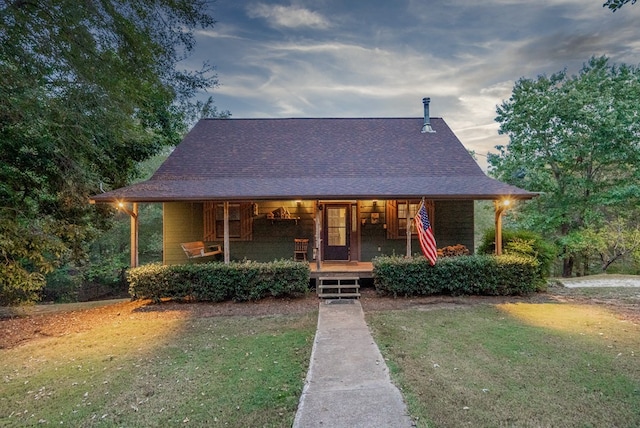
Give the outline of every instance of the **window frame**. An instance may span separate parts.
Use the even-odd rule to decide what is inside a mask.
[[[238,202],[234,201],[229,203],[230,231],[229,241],[252,241],[253,216],[252,202]],[[220,241],[224,239],[224,228],[223,224],[224,202],[212,201],[208,201],[204,203],[204,213],[203,217],[204,225],[204,241]],[[232,230],[236,230],[239,232],[231,236]],[[237,210],[236,213],[232,213],[232,209]],[[231,223],[237,223],[234,228]],[[232,220],[235,216],[238,218]]]
[[[402,225],[400,220],[404,220],[406,223],[406,212],[403,212],[401,217],[400,213],[406,209],[407,200],[388,200],[386,203],[386,209],[387,239],[406,239],[406,226]],[[435,204],[433,200],[425,200],[425,205],[431,226],[434,228],[435,220]],[[415,206],[415,211],[417,211],[421,201],[414,199],[408,200],[410,211],[412,206]],[[416,236],[415,223],[411,221],[412,237]],[[411,212],[411,219],[415,218],[415,212]]]

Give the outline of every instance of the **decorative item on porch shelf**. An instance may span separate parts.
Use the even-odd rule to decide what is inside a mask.
[[[290,212],[284,207],[280,207],[275,210],[268,213],[267,214],[267,219],[290,219],[292,218]]]

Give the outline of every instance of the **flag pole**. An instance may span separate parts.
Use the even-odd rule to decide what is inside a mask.
[[[412,220],[410,210],[410,202],[407,198],[406,203],[406,258],[410,258],[411,256],[411,230]]]
[[[437,257],[437,249],[434,235],[429,221],[428,216],[424,202],[424,196],[423,199],[418,210],[415,217],[416,226],[418,237],[423,254],[429,261],[432,266],[435,265]]]

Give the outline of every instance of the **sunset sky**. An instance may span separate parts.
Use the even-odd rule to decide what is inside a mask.
[[[194,68],[205,60],[216,66],[221,86],[209,92],[219,109],[230,110],[233,118],[322,117],[422,117],[422,97],[431,96],[431,116],[444,118],[466,147],[479,153],[478,162],[485,168],[485,154],[499,144],[506,144],[507,138],[497,134],[496,105],[509,98],[515,81],[522,77],[534,77],[566,69],[574,75],[591,56],[607,55],[615,63],[640,64],[640,5],[627,5],[615,13],[602,7],[603,0],[546,0],[528,1],[506,0],[303,0],[283,1],[217,0],[210,6],[217,23],[212,30],[198,32],[196,53],[189,59]]]

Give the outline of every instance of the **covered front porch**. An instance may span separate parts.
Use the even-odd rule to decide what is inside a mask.
[[[340,274],[350,274],[359,278],[372,278],[372,259],[381,255],[412,255],[420,251],[414,230],[410,228],[419,200],[403,200],[361,199],[357,200],[292,200],[232,202],[172,202],[163,204],[163,264],[173,264],[212,261],[211,257],[194,260],[185,255],[184,246],[192,241],[215,243],[220,256],[215,259],[227,262],[247,260],[260,261],[294,258],[294,242],[301,239],[307,241],[301,258],[310,265],[312,278]],[[474,251],[474,201],[469,199],[429,201],[429,216],[439,248],[461,244]],[[131,267],[137,266],[138,212],[137,204],[133,202],[131,210],[122,203],[119,208],[131,215]],[[500,232],[504,205],[496,201],[496,229]],[[287,217],[274,217],[273,212],[286,211]],[[496,250],[500,249],[501,234],[496,233]],[[224,205],[230,207],[225,214]]]

